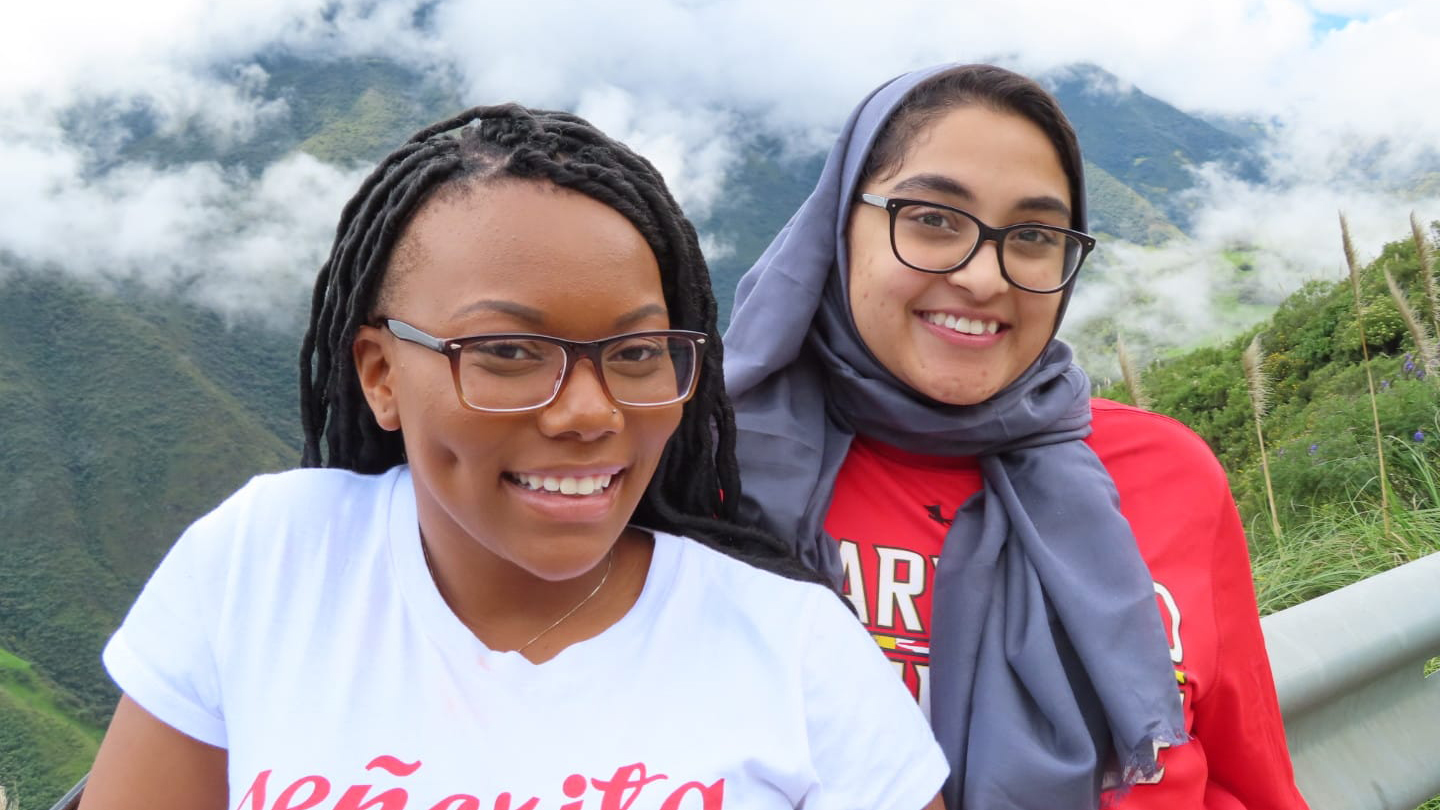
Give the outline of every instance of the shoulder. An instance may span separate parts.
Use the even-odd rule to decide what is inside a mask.
[[[236,519],[249,516],[275,521],[286,519],[323,520],[332,515],[342,515],[354,509],[356,505],[374,503],[378,498],[387,497],[404,472],[404,467],[397,467],[380,474],[363,474],[345,470],[326,468],[302,468],[255,476],[203,519]]]
[[[1119,441],[1121,436],[1132,436],[1137,441],[1161,446],[1165,449],[1207,455],[1213,455],[1204,440],[1187,426],[1172,417],[1110,400],[1096,398],[1091,400],[1092,424],[1094,435],[1108,441]]]
[[[236,497],[252,502],[259,501],[268,505],[283,506],[289,504],[308,506],[311,511],[322,504],[374,497],[382,489],[388,489],[403,471],[404,467],[397,467],[380,474],[364,474],[336,468],[301,468],[255,476],[236,492]]]
[[[818,584],[791,579],[753,566],[693,539],[656,532],[656,542],[673,544],[676,552],[676,591],[714,617],[725,615],[740,619],[745,623],[758,622],[767,627],[786,626],[794,622],[776,622],[779,616],[812,618],[818,608],[823,614],[831,602],[843,611],[841,600],[834,592]]]
[[[211,511],[190,525],[172,552],[218,561],[258,555],[288,557],[323,554],[330,542],[358,544],[367,531],[387,514],[398,482],[403,480],[406,468],[400,467],[372,476],[343,470],[306,468],[256,476]]]
[[[1169,470],[1188,481],[1208,479],[1222,483],[1226,480],[1224,472],[1210,447],[1202,438],[1187,426],[1171,417],[1099,398],[1091,400],[1092,434],[1086,441],[1113,476],[1118,466],[1127,472],[1142,467],[1151,475],[1165,475]]]
[[[1245,541],[1226,474],[1206,442],[1183,424],[1170,417],[1103,400],[1092,401],[1094,433],[1086,440],[1115,484],[1123,514],[1130,523],[1139,547],[1155,579],[1163,582],[1183,601],[1181,582],[1209,582],[1218,553],[1248,569]]]

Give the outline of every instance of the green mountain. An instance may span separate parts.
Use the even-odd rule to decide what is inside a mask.
[[[100,292],[57,275],[11,274],[0,288],[0,392],[10,407],[5,442],[0,444],[0,469],[8,483],[0,507],[0,644],[55,694],[44,717],[62,716],[85,728],[100,728],[118,696],[99,666],[99,651],[154,566],[185,526],[253,474],[292,466],[297,457],[293,412],[294,340],[260,327],[226,326],[216,314],[175,301],[129,292]],[[56,797],[30,793],[14,779],[26,753],[0,746],[0,784],[17,791],[22,807],[39,806]],[[37,727],[35,716],[18,714],[13,706],[0,714],[0,740]]]
[[[1045,79],[1075,127],[1085,157],[1145,199],[1183,229],[1193,215],[1193,200],[1180,193],[1195,186],[1191,170],[1205,163],[1220,163],[1245,180],[1262,180],[1261,164],[1250,141],[1176,108],[1123,83],[1120,79],[1093,65],[1077,65],[1050,73]]]
[[[137,160],[163,166],[213,160],[227,167],[246,167],[254,173],[297,148],[333,163],[374,163],[420,127],[464,108],[454,87],[444,80],[381,58],[312,61],[278,52],[260,55],[252,61],[266,73],[257,95],[266,102],[282,104],[286,114],[263,118],[253,138],[219,145],[192,126],[170,135],[159,130],[157,112],[144,105],[121,99],[94,102],[72,109],[65,119],[72,137],[81,138],[101,131],[117,145],[99,152],[111,156],[95,168],[102,172],[123,162]],[[247,81],[247,73],[236,65],[215,72],[232,75],[237,84]]]
[[[1185,236],[1177,226],[1148,199],[1098,165],[1087,160],[1085,166],[1086,196],[1090,207],[1089,232],[1101,238],[1111,237],[1142,245],[1152,246]]]
[[[49,806],[44,800],[58,798],[86,773],[94,757],[101,734],[100,727],[76,719],[78,708],[68,694],[57,688],[33,668],[32,664],[0,648],[0,731],[0,773],[5,774],[4,789],[19,802],[16,807]],[[40,801],[26,801],[25,797],[39,797]]]

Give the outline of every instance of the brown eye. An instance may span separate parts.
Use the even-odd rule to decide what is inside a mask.
[[[942,209],[913,206],[906,209],[905,214],[907,221],[922,228],[952,231],[959,230],[959,215]]]

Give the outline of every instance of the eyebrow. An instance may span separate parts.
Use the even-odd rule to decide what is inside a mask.
[[[486,299],[470,303],[456,311],[455,315],[459,317],[480,312],[495,312],[516,318],[538,328],[544,324],[546,319],[545,314],[540,310],[517,302],[494,299]],[[653,315],[663,316],[668,314],[666,307],[657,303],[648,303],[622,315],[614,321],[616,328],[624,328]]]
[[[893,188],[894,192],[930,191],[961,198],[967,201],[972,201],[976,199],[974,194],[964,185],[946,176],[929,173],[910,176],[896,184]]]
[[[931,173],[909,176],[892,187],[894,192],[930,191],[959,198],[967,202],[973,202],[977,199],[975,194],[965,185],[949,177]],[[1015,210],[1042,213],[1055,213],[1063,215],[1069,221],[1072,217],[1071,209],[1060,199],[1048,194],[1021,198],[1014,206]]]

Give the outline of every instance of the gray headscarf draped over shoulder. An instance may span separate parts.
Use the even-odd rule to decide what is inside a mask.
[[[1032,366],[1006,388],[979,405],[954,406],[930,400],[902,383],[872,357],[853,325],[846,288],[845,228],[862,169],[877,133],[909,91],[950,66],[903,75],[876,90],[849,117],[814,191],[740,283],[726,344],[725,379],[737,411],[744,515],[793,543],[802,559],[838,583],[842,572],[837,543],[823,529],[835,478],[857,432],[912,453],[979,457],[984,488],[960,509],[944,541],[932,598],[930,687],[932,726],[953,770],[942,793],[950,809],[1097,807],[1103,787],[1127,786],[1154,770],[1156,746],[1184,741],[1183,718],[1153,587],[1109,474],[1082,439],[1090,433],[1089,382],[1064,343],[1053,339]],[[1074,200],[1076,227],[1084,227],[1083,195]]]

